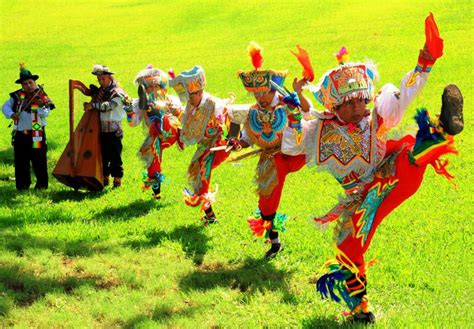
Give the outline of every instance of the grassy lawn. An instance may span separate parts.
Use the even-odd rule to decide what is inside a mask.
[[[473,16],[472,1],[330,1],[150,1],[22,1],[4,0],[0,2],[0,97],[2,104],[17,87],[18,63],[24,61],[57,105],[48,119],[48,167],[53,169],[68,140],[68,79],[78,79],[87,84],[96,82],[91,72],[94,63],[107,64],[132,97],[137,97],[133,80],[137,72],[150,63],[164,69],[172,67],[177,73],[199,63],[206,70],[209,92],[223,98],[234,91],[240,104],[252,102],[236,75],[237,70],[252,68],[245,49],[251,39],[264,47],[264,68],[289,69],[288,87],[302,69],[290,52],[298,43],[309,51],[317,78],[337,63],[332,55],[344,44],[356,60],[371,59],[377,63],[381,79],[379,87],[388,82],[398,84],[403,75],[416,65],[417,55],[424,42],[424,17],[433,11],[446,46],[444,55],[434,66],[428,85],[408,110],[402,124],[404,133],[413,130],[415,108],[425,106],[433,114],[439,112],[443,85],[454,82],[463,90],[465,105],[465,132],[456,139],[460,157],[450,157],[450,172],[456,177],[457,189],[429,168],[420,191],[384,220],[375,237],[366,259],[377,258],[379,262],[369,271],[368,293],[380,327],[467,327],[473,324],[473,238],[474,148],[472,108]],[[238,165],[226,162],[213,172],[213,182],[219,185],[218,201],[214,207],[221,224],[206,228],[200,227],[198,210],[183,205],[181,191],[186,184],[186,168],[195,150],[193,146],[181,152],[173,147],[164,153],[164,173],[167,177],[161,202],[140,190],[143,165],[135,155],[144,137],[143,129],[124,127],[124,187],[99,193],[74,192],[51,177],[49,191],[16,193],[9,121],[1,119],[0,130],[0,326],[44,327],[329,327],[346,325],[341,315],[344,306],[319,299],[314,284],[320,266],[332,255],[332,229],[320,233],[309,221],[311,215],[323,214],[335,204],[342,190],[330,175],[306,168],[288,177],[279,211],[288,214],[287,232],[282,235],[285,251],[271,262],[261,260],[267,245],[252,237],[245,220],[258,206],[253,180],[256,158],[242,160]]]

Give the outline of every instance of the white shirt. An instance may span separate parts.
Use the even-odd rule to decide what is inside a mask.
[[[24,111],[22,111],[19,116],[18,124],[14,126],[14,130],[20,130],[18,131],[28,130],[32,130],[32,122],[31,113]],[[14,99],[10,97],[10,99],[5,102],[2,107],[2,111],[4,115],[7,119],[11,119],[11,116],[14,114],[13,109],[15,103]],[[49,107],[43,107],[38,109],[38,114],[41,120],[42,126],[46,126],[46,122],[45,118],[48,116],[50,109]]]

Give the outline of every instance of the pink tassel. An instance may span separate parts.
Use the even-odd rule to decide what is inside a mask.
[[[349,60],[349,53],[346,48],[346,47],[343,46],[339,51],[339,52],[335,54],[337,60],[339,64],[343,64]]]

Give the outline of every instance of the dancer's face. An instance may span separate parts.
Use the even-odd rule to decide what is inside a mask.
[[[262,93],[256,92],[254,95],[257,102],[260,106],[260,107],[265,108],[269,107],[271,104],[275,95],[276,91],[272,90],[272,91]]]
[[[192,106],[197,107],[200,105],[203,95],[203,91],[197,91],[199,92],[191,93],[189,95],[189,102]]]
[[[360,99],[356,98],[347,101],[334,109],[340,119],[346,123],[351,123],[356,124],[360,122],[364,116],[366,109],[366,103],[365,99]]]

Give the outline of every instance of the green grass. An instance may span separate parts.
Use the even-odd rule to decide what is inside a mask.
[[[251,68],[246,52],[248,42],[255,39],[264,49],[264,68],[289,69],[289,82],[302,71],[289,50],[300,44],[310,53],[317,77],[336,64],[332,54],[345,44],[355,60],[369,58],[377,62],[381,78],[379,87],[388,82],[398,83],[403,75],[416,64],[417,51],[423,44],[423,18],[432,10],[445,43],[445,55],[435,65],[427,87],[408,110],[402,125],[409,130],[416,107],[425,106],[433,113],[439,112],[441,91],[446,83],[456,82],[465,95],[465,132],[456,139],[460,157],[450,157],[450,172],[456,176],[457,190],[430,168],[418,193],[389,216],[378,230],[366,259],[377,258],[379,262],[369,271],[369,296],[380,327],[468,327],[473,321],[473,239],[473,164],[472,111],[473,14],[471,1],[395,1],[382,5],[380,1],[295,2],[271,1],[235,1],[226,5],[221,1],[109,1],[0,1],[0,99],[6,100],[18,76],[18,62],[24,60],[57,105],[48,120],[49,170],[53,169],[68,140],[67,80],[71,78],[93,83],[92,64],[106,63],[132,97],[137,97],[132,82],[137,72],[149,63],[165,69],[172,66],[177,73],[199,63],[207,70],[208,91],[223,98],[233,91],[240,103],[251,102],[236,76],[236,70]],[[328,327],[345,325],[339,313],[344,307],[320,299],[313,286],[319,268],[333,254],[331,230],[321,233],[308,222],[311,214],[324,214],[343,192],[331,176],[305,169],[288,177],[279,211],[289,215],[288,232],[282,236],[286,249],[277,259],[266,263],[260,259],[267,246],[250,235],[245,219],[258,205],[253,183],[256,159],[243,160],[240,167],[225,163],[213,172],[213,182],[219,184],[218,202],[214,207],[222,223],[205,229],[199,226],[197,210],[185,207],[180,191],[186,184],[185,172],[195,148],[180,152],[173,148],[165,152],[164,172],[171,182],[163,187],[164,200],[156,202],[139,190],[142,165],[135,154],[144,137],[141,128],[125,128],[124,148],[125,176],[123,188],[99,193],[75,193],[51,178],[49,191],[17,193],[12,179],[14,173],[8,120],[0,121],[0,314],[2,326],[33,327]]]

